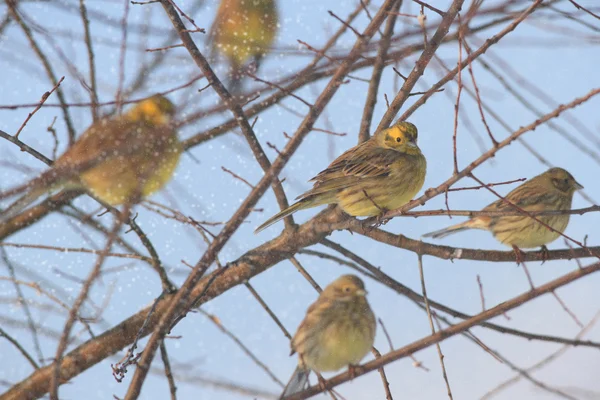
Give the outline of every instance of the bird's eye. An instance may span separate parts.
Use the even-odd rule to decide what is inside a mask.
[[[396,140],[399,144],[402,140],[400,137],[397,137]]]
[[[349,287],[345,287],[344,290],[346,292],[350,292],[351,288]]]

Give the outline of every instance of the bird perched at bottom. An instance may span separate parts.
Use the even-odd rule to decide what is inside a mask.
[[[398,122],[394,125],[376,133],[368,140],[352,148],[341,155],[324,170],[310,180],[315,182],[312,189],[298,197],[299,201],[269,219],[255,230],[255,234],[299,210],[327,204],[337,204],[343,211],[352,216],[371,216],[380,215],[385,211],[401,207],[413,198],[423,186],[426,173],[426,160],[417,144],[418,134],[417,128],[410,122]]]
[[[376,327],[375,317],[366,299],[366,291],[363,281],[355,275],[343,275],[328,285],[322,292],[319,297],[308,309],[305,317],[298,329],[291,342],[291,354],[298,353],[299,357],[298,366],[280,398],[289,396],[302,390],[308,382],[308,377],[311,370],[318,372],[337,371],[346,366],[354,367],[363,359],[370,350],[374,342]]]
[[[276,36],[278,25],[278,16],[276,0],[221,0],[218,10],[209,35],[213,52],[219,52],[228,59],[231,73],[230,78],[230,92],[235,93],[239,91],[245,65],[252,58],[257,70],[261,60],[270,50]]]
[[[423,235],[425,237],[439,238],[468,229],[481,229],[490,231],[497,240],[506,245],[513,247],[519,261],[519,248],[529,248],[542,247],[558,238],[565,230],[569,221],[569,214],[564,215],[539,215],[535,217],[552,229],[552,230],[527,215],[507,216],[478,216],[450,227]],[[481,211],[515,211],[521,209],[529,212],[559,210],[570,210],[574,191],[584,188],[573,177],[569,172],[561,168],[551,168],[545,172],[527,181],[513,190],[505,197],[506,201],[499,199],[486,207]]]
[[[28,183],[0,194],[1,198],[27,192],[0,214],[0,221],[4,221],[14,216],[41,196],[50,191],[60,189],[79,190],[84,189],[101,200],[111,205],[134,203],[160,189],[170,180],[177,166],[183,148],[170,121],[175,112],[175,107],[169,100],[161,95],[156,95],[142,101],[122,115],[110,118],[103,118],[92,124],[74,144],[54,162],[50,169]]]

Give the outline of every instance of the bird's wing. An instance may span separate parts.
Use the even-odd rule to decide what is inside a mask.
[[[368,141],[346,151],[332,162],[328,167],[309,181],[322,182],[334,177],[353,175],[364,177],[380,175],[386,172],[390,158],[397,159],[394,157],[400,153],[387,149],[383,149],[375,146],[373,142]]]
[[[553,199],[552,198],[553,194],[543,188],[536,185],[529,185],[525,184],[516,188],[504,197],[506,200],[520,208],[523,208],[529,210],[534,210],[538,208],[537,206],[541,205],[541,210],[546,205],[552,204]],[[483,211],[505,211],[514,210],[514,207],[510,204],[502,199],[499,199],[483,209]]]
[[[311,332],[315,332],[320,324],[323,324],[326,319],[323,318],[323,314],[329,311],[331,307],[331,301],[321,297],[308,308],[304,319],[299,326],[291,342],[292,353],[299,352],[302,354],[303,347]]]
[[[372,143],[365,142],[365,143],[347,151],[339,157],[326,169],[310,180],[315,182],[314,187],[298,198],[305,198],[309,196],[350,187],[358,184],[367,179],[386,176],[390,173],[392,164],[404,156],[403,154],[392,150],[379,148],[372,145]]]

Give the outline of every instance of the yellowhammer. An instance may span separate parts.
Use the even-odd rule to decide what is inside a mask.
[[[231,74],[230,91],[236,93],[242,78],[244,65],[252,58],[257,69],[260,61],[270,50],[276,36],[278,25],[278,14],[275,0],[221,0],[210,34],[210,38],[213,49],[217,51],[227,58],[230,66]]]
[[[337,371],[346,366],[353,367],[363,359],[373,346],[376,329],[376,323],[374,315],[366,299],[366,291],[363,281],[355,275],[343,275],[327,286],[322,292],[319,297],[308,309],[305,317],[298,329],[291,342],[292,354],[298,353],[299,359],[297,368],[285,389],[281,397],[289,396],[302,390],[308,382],[308,377],[311,370],[318,372]]]
[[[175,130],[170,126],[170,120],[175,111],[174,105],[166,98],[160,95],[155,95],[139,103],[121,116],[101,119],[90,126],[78,140],[57,159],[49,170],[27,184],[5,192],[11,195],[26,192],[24,196],[19,199],[0,214],[0,220],[5,220],[15,215],[43,194],[56,189],[85,189],[101,200],[111,205],[134,203],[160,189],[170,180],[178,163],[182,149]]]
[[[542,247],[558,238],[568,225],[570,215],[540,215],[535,217],[553,229],[551,230],[527,215],[519,215],[517,216],[478,216],[459,224],[437,231],[426,234],[425,237],[440,238],[456,232],[468,229],[481,229],[490,231],[498,241],[514,248],[517,253],[519,248],[529,248]],[[516,211],[515,206],[529,212],[559,210],[570,210],[574,191],[583,188],[573,177],[569,172],[561,168],[552,168],[547,171],[527,181],[510,192],[505,198],[514,206],[500,199],[486,207],[481,211]]]
[[[312,189],[298,197],[299,201],[269,219],[255,230],[256,233],[299,210],[327,204],[337,204],[343,211],[352,216],[371,216],[380,215],[383,211],[399,208],[412,199],[423,186],[426,173],[426,160],[417,144],[418,132],[416,127],[408,122],[399,122],[389,128],[378,132],[368,140],[348,150],[331,163],[328,168],[310,180],[315,182]]]

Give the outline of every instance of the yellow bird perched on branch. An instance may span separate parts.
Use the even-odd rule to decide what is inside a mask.
[[[239,91],[244,69],[251,58],[257,69],[261,60],[270,50],[275,39],[278,27],[278,16],[276,0],[221,0],[210,34],[210,39],[213,51],[219,52],[228,59],[230,70],[230,91],[235,94]]]
[[[515,216],[477,216],[464,222],[436,231],[423,235],[424,237],[441,238],[454,233],[469,229],[480,229],[490,231],[497,240],[506,245],[512,246],[520,261],[518,249],[525,248],[545,247],[545,245],[557,239],[565,230],[569,221],[569,215],[539,215],[535,217],[539,222],[524,214]],[[561,168],[551,168],[545,172],[527,181],[513,190],[505,197],[506,201],[499,199],[486,207],[481,211],[508,211],[513,212],[519,209],[529,212],[558,210],[570,210],[574,192],[582,187],[569,172]]]
[[[182,151],[182,147],[176,132],[170,124],[171,117],[175,114],[175,107],[169,100],[161,95],[155,95],[139,103],[121,116],[100,119],[89,127],[78,140],[55,161],[50,169],[28,183],[0,194],[2,198],[26,192],[22,197],[12,204],[0,214],[0,221],[4,221],[14,216],[45,193],[57,189],[86,190],[99,199],[111,205],[134,203],[162,188],[171,178],[176,168]]]
[[[417,128],[409,122],[399,122],[389,128],[379,131],[368,140],[348,150],[331,163],[328,168],[310,180],[315,182],[312,189],[298,197],[299,201],[269,219],[255,230],[255,234],[299,210],[327,204],[337,204],[343,211],[352,216],[370,216],[381,215],[384,211],[399,208],[412,199],[423,186],[426,173],[426,160],[417,144],[418,134]]]
[[[291,342],[292,354],[298,353],[299,359],[297,368],[285,389],[281,397],[289,396],[302,390],[307,384],[310,371],[323,372],[336,371],[348,366],[353,369],[367,354],[373,346],[376,330],[376,324],[375,317],[366,299],[366,291],[363,281],[355,275],[343,275],[327,286],[322,292],[319,297],[308,309],[305,317],[298,329]]]

